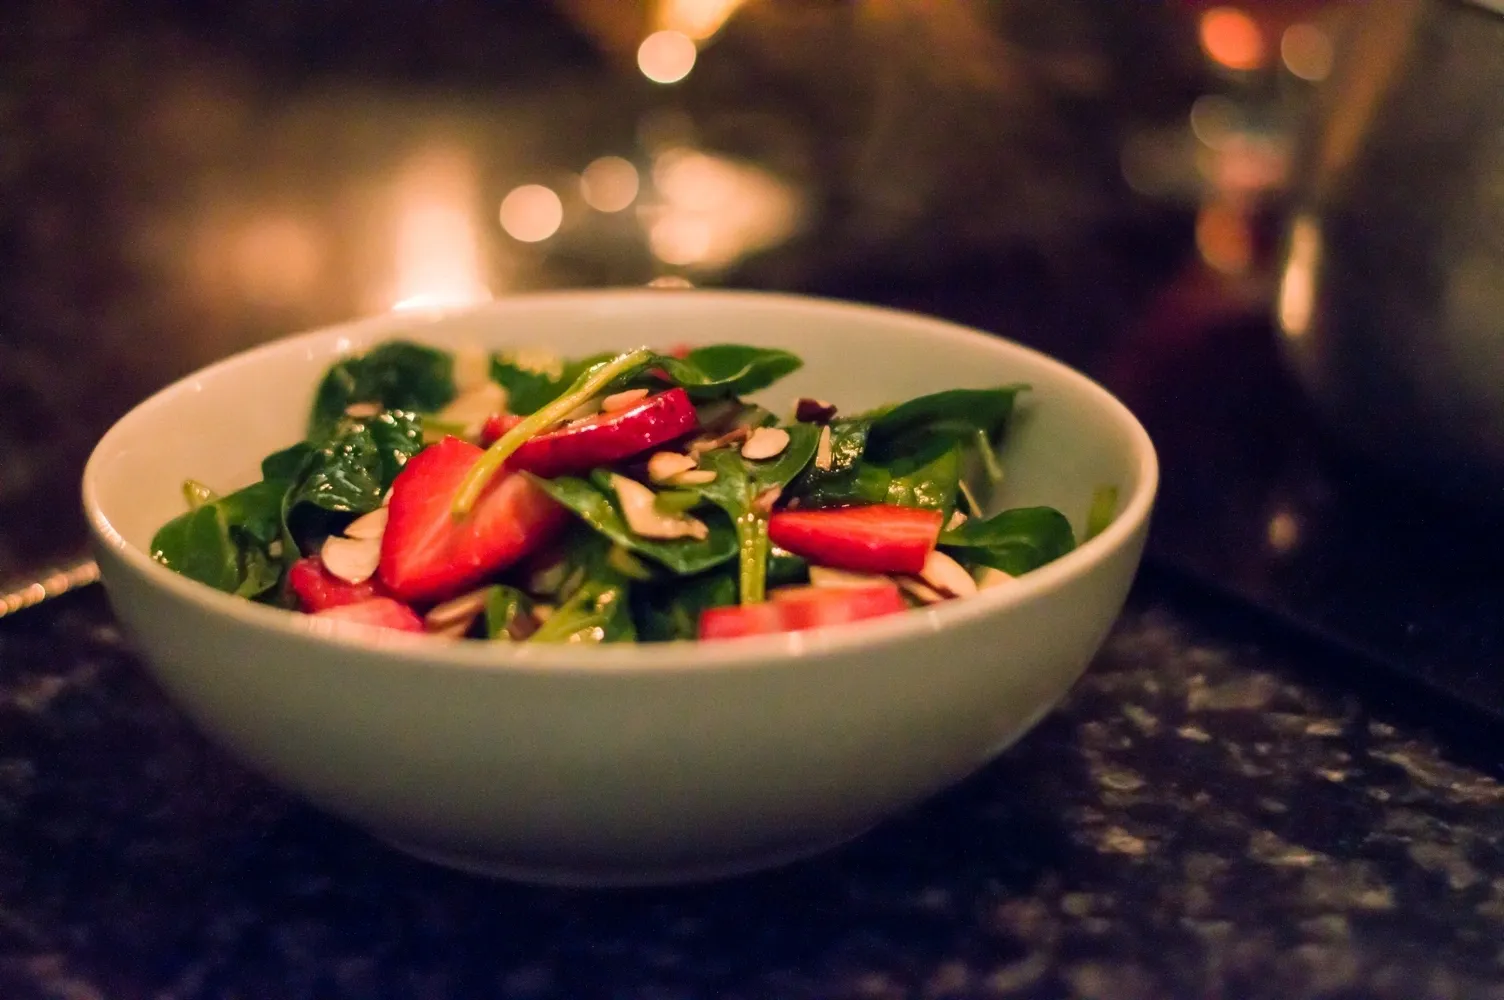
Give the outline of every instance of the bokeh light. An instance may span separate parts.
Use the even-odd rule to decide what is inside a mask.
[[[521,242],[534,243],[548,239],[558,231],[563,221],[563,206],[559,195],[550,188],[539,184],[527,184],[511,190],[500,204],[499,218],[502,228],[513,238]]]
[[[745,0],[661,0],[657,9],[657,23],[660,28],[678,31],[697,41],[703,41],[713,36]]]
[[[636,198],[640,187],[639,175],[632,163],[622,157],[606,156],[593,160],[581,174],[581,193],[586,203],[598,211],[610,213],[622,211],[630,206]]]
[[[1203,50],[1212,60],[1229,69],[1244,71],[1258,69],[1265,62],[1265,46],[1262,33],[1258,25],[1250,15],[1239,9],[1231,7],[1217,7],[1206,11],[1200,19],[1200,39]]]
[[[1327,33],[1315,25],[1307,23],[1298,23],[1287,28],[1282,35],[1280,49],[1282,61],[1288,70],[1295,76],[1310,82],[1319,82],[1326,79],[1331,73],[1334,57],[1334,46]]]
[[[694,40],[679,30],[661,30],[649,35],[640,45],[637,55],[639,69],[648,79],[661,84],[671,84],[684,79],[693,68],[697,57],[697,50]]]

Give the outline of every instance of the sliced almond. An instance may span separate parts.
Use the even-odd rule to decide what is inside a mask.
[[[457,396],[434,417],[437,422],[461,428],[457,436],[472,441],[478,440],[488,418],[505,410],[508,399],[507,391],[497,383],[487,380],[483,384]]]
[[[384,533],[389,515],[389,507],[383,506],[359,517],[346,526],[343,533],[347,538],[356,539],[380,539]]]
[[[383,406],[377,402],[361,402],[349,405],[345,409],[345,415],[354,419],[368,419],[376,416],[383,412]]]
[[[674,452],[661,451],[654,454],[648,460],[647,469],[649,478],[656,483],[667,482],[677,475],[696,469],[697,465],[696,459]]]
[[[713,437],[704,437],[696,440],[689,445],[688,450],[689,455],[698,459],[699,455],[746,441],[750,437],[751,431],[746,426],[738,426],[723,434]]]
[[[331,574],[349,583],[356,584],[366,581],[375,573],[380,559],[381,543],[379,539],[353,539],[330,535],[321,549],[321,560]]]
[[[436,629],[427,629],[428,633],[432,635],[458,639],[462,639],[466,637],[478,616],[471,616],[470,618]]]
[[[822,471],[829,471],[833,465],[833,448],[830,427],[822,426],[818,442],[814,462],[815,467]]]
[[[436,606],[424,616],[424,626],[429,631],[443,631],[457,625],[463,625],[466,631],[484,609],[489,593],[489,588],[481,588],[466,593]]]
[[[667,480],[667,484],[675,486],[706,485],[717,480],[717,473],[712,470],[691,469],[677,474]]]
[[[959,527],[967,521],[967,515],[959,510],[955,510],[945,525],[946,530],[953,530]]]
[[[927,555],[919,576],[927,584],[939,591],[950,596],[963,597],[977,593],[978,585],[969,572],[951,557],[938,550],[933,550]]]
[[[986,567],[980,573],[978,583],[979,589],[984,590],[1011,584],[1016,581],[1016,577],[1004,571],[991,567]]]
[[[462,394],[482,386],[491,380],[491,365],[489,353],[477,344],[465,344],[456,349],[453,356],[452,371],[452,379],[458,392]]]
[[[668,540],[683,538],[703,539],[708,537],[708,527],[702,522],[687,515],[666,515],[656,508],[654,492],[646,486],[625,476],[618,474],[612,476],[611,483],[620,501],[623,516],[632,532],[642,537]]]
[[[645,388],[637,388],[623,391],[606,396],[601,403],[601,411],[606,412],[614,412],[627,409],[649,396],[649,390]]]
[[[602,402],[600,398],[590,398],[563,416],[562,421],[566,423],[572,423],[593,417],[601,412],[601,406]]]
[[[782,486],[773,486],[759,493],[754,499],[751,506],[754,511],[763,515],[770,515],[774,506],[781,496]]]
[[[532,612],[533,616],[540,624],[548,621],[555,611],[555,606],[544,603],[538,603],[533,606]]]
[[[790,437],[787,431],[777,427],[761,427],[752,431],[748,439],[742,446],[740,450],[743,457],[750,460],[758,461],[770,459],[783,452],[789,445]]]
[[[939,603],[947,599],[944,595],[929,586],[917,578],[906,576],[899,576],[894,578],[894,582],[903,590],[916,598],[922,603],[928,605]]]
[[[885,575],[856,572],[829,567],[811,565],[809,569],[810,582],[813,587],[825,589],[857,589],[881,585],[889,582]]]
[[[554,352],[538,348],[523,348],[515,351],[503,353],[503,361],[523,370],[557,379],[563,375],[563,359]]]

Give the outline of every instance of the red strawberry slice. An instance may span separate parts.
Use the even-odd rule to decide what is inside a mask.
[[[698,417],[689,397],[681,387],[647,397],[625,410],[604,413],[535,437],[520,446],[508,461],[508,467],[528,471],[545,478],[583,473],[637,454],[694,430],[698,425]]]
[[[774,590],[768,603],[706,609],[701,615],[698,632],[701,639],[723,639],[751,635],[798,631],[853,622],[904,611],[908,608],[897,587],[891,584],[878,584],[871,587],[853,588],[825,588],[805,587]]]
[[[388,596],[386,589],[374,578],[358,584],[352,584],[331,574],[317,555],[300,559],[291,566],[288,572],[288,584],[298,599],[303,612],[313,613],[337,607],[366,601],[377,597]]]
[[[816,564],[861,572],[918,574],[928,553],[935,548],[944,518],[939,511],[883,504],[869,506],[777,512],[769,520],[769,537],[773,543]]]
[[[507,470],[495,477],[467,516],[456,519],[451,507],[460,483],[482,454],[482,449],[450,436],[414,455],[393,483],[387,527],[383,536],[378,576],[394,596],[412,603],[436,602],[463,592],[546,544],[565,524],[569,515],[526,477]]]
[[[370,626],[387,628],[409,632],[424,632],[423,622],[411,608],[389,597],[377,597],[355,603],[345,604],[324,609],[313,614],[313,617],[328,618]]]
[[[523,416],[512,414],[494,414],[486,420],[483,426],[481,436],[481,445],[487,447],[493,443],[523,420]]]

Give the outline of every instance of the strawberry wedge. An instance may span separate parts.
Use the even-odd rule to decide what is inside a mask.
[[[483,453],[480,448],[450,436],[420,452],[409,461],[393,483],[388,523],[383,537],[378,575],[389,591],[400,599],[417,604],[440,601],[471,588],[549,542],[567,522],[568,514],[524,476],[508,471],[492,480],[468,515],[457,519],[452,513],[452,501],[461,482]]]
[[[316,555],[299,559],[289,568],[287,580],[290,588],[296,596],[303,611],[314,613],[346,605],[354,604],[389,595],[379,581],[373,578],[358,584],[352,584],[335,576],[327,570],[320,558]]]
[[[698,425],[698,417],[689,397],[681,387],[647,397],[626,409],[601,414],[529,439],[508,460],[507,467],[528,471],[545,478],[584,473],[638,454],[694,430]]]
[[[798,587],[772,591],[770,602],[708,609],[701,613],[698,632],[700,639],[726,639],[752,635],[798,631],[864,620],[907,610],[907,606],[897,587],[890,583],[858,588],[830,588]]]
[[[861,572],[915,574],[922,570],[927,556],[935,548],[944,518],[939,511],[883,504],[869,506],[778,512],[769,519],[769,536],[772,543],[819,565]]]
[[[425,632],[423,622],[411,608],[389,597],[377,597],[354,603],[350,603],[328,608],[314,613],[313,617],[327,618],[375,627],[380,627],[409,632]]]

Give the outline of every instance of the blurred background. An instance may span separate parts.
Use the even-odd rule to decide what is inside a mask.
[[[1302,138],[1317,106],[1372,109],[1385,81],[1332,90],[1349,38],[1435,37],[1443,48],[1504,31],[1504,19],[1468,6],[1472,19],[1437,33],[1462,0],[1164,0],[540,0],[530,3],[267,0],[204,6],[157,0],[15,0],[0,35],[0,525],[0,579],[27,573],[82,549],[76,485],[87,452],[110,422],[156,388],[216,358],[305,327],[386,311],[441,308],[539,289],[582,286],[737,287],[805,292],[907,307],[966,322],[1040,347],[1100,378],[1142,416],[1161,450],[1166,477],[1148,563],[1504,713],[1504,686],[1483,663],[1504,641],[1503,565],[1469,510],[1392,480],[1332,442],[1283,356],[1274,318],[1311,320],[1317,231],[1309,218],[1287,242]]]

